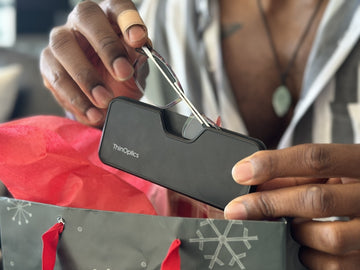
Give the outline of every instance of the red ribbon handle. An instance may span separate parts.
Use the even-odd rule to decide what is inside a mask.
[[[175,239],[170,246],[167,254],[161,265],[161,270],[181,270],[181,261],[180,257],[179,250],[181,243],[182,242],[178,239]]]
[[[46,232],[42,236],[43,243],[42,262],[42,270],[53,270],[55,265],[56,260],[57,248],[60,236],[64,229],[64,222],[61,218],[59,221]],[[181,261],[180,257],[179,250],[181,243],[180,239],[175,239],[170,246],[167,254],[161,265],[161,270],[181,270]]]
[[[65,224],[62,218],[58,218],[58,222],[42,235],[43,246],[42,259],[42,270],[53,270],[55,265],[57,250],[57,249],[59,238],[64,229]]]

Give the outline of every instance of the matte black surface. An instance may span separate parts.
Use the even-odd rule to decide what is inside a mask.
[[[178,134],[186,118],[173,112],[168,111],[140,102],[121,97],[113,100],[110,104],[99,150],[100,159],[106,164],[128,172],[221,209],[224,209],[228,202],[238,196],[251,192],[251,186],[242,186],[234,182],[231,175],[232,166],[238,161],[266,147],[258,140],[223,129],[207,128],[196,138],[192,140],[185,139]]]

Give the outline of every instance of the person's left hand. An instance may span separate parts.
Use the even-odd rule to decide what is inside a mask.
[[[239,197],[230,202],[225,209],[225,218],[230,219],[272,219],[280,217],[295,217],[292,227],[294,239],[303,246],[300,253],[300,258],[303,264],[310,269],[359,269],[360,261],[360,145],[322,144],[305,144],[280,150],[260,151],[247,158],[238,162],[233,169],[233,177],[238,184],[249,185],[259,185],[256,192]],[[316,221],[312,218],[330,217],[332,216],[350,217],[348,221]]]

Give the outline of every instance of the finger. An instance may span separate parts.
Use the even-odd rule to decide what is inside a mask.
[[[358,183],[360,180],[355,178],[343,177],[341,178],[340,179],[341,183],[343,184]]]
[[[68,111],[74,114],[77,119],[83,123],[89,125],[98,126],[104,122],[104,115],[102,111],[92,105],[90,101],[68,74],[52,54],[51,49],[47,48],[42,51],[40,58],[40,68],[43,78],[45,86],[51,91],[58,102]]]
[[[74,10],[69,16],[67,24],[70,27],[80,33],[90,44],[100,58],[103,64],[114,79],[121,81],[125,81],[133,77],[134,70],[130,62],[129,64],[127,51],[122,42],[122,41],[114,30],[109,20],[99,6],[95,3],[91,1],[86,1],[78,4]]]
[[[316,250],[335,255],[343,255],[355,250],[360,250],[360,218],[355,218],[355,219],[348,221],[320,222],[320,221],[294,222],[292,226],[293,235],[296,241],[300,243],[301,245],[309,247]]]
[[[256,190],[258,191],[262,191],[278,189],[288,187],[303,185],[310,184],[324,184],[328,182],[328,178],[317,178],[297,177],[288,177],[286,178],[276,178],[257,186]]]
[[[101,77],[106,83],[107,88],[111,90],[114,96],[126,96],[135,99],[139,99],[142,95],[137,86],[133,77],[125,81],[118,82],[120,81],[114,80],[113,76],[107,70],[97,53],[93,49],[89,43],[84,36],[83,36],[78,32],[74,32],[74,33],[79,44],[83,51],[86,52],[86,55],[89,60],[96,68],[98,72]]]
[[[148,36],[147,29],[144,23],[136,9],[132,1],[103,1],[100,5],[105,12],[108,18],[119,27],[119,29],[123,36],[125,41],[130,47],[134,48],[138,48],[149,42]]]
[[[238,183],[250,185],[256,185],[278,177],[316,177],[320,178],[343,177],[343,176],[356,178],[360,178],[360,167],[357,162],[360,158],[360,145],[330,144],[305,144],[278,150],[260,151],[245,159],[240,161],[234,166],[232,171],[233,177]]]
[[[76,83],[93,104],[100,108],[106,108],[113,97],[111,91],[107,90],[101,77],[96,69],[88,59],[81,48],[79,46],[73,34],[64,27],[59,27],[52,30],[50,36],[50,48],[53,54],[69,75]]]
[[[320,184],[314,185],[306,185],[261,192],[257,192],[241,196],[235,199],[228,204],[225,209],[225,217],[229,219],[271,219],[284,216],[294,217],[313,218],[335,216],[357,216],[360,212],[360,183],[355,184],[325,185]]]
[[[321,270],[338,269],[355,270],[359,269],[360,261],[360,251],[355,251],[345,255],[332,255],[318,251],[306,248],[300,250],[300,259],[304,266],[312,270]]]

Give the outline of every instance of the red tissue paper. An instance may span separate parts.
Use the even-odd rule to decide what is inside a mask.
[[[157,214],[146,194],[151,191],[153,184],[122,171],[110,167],[102,163],[98,157],[98,149],[102,131],[69,119],[53,116],[35,116],[0,124],[0,179],[15,198],[49,204],[72,207],[146,214]]]

